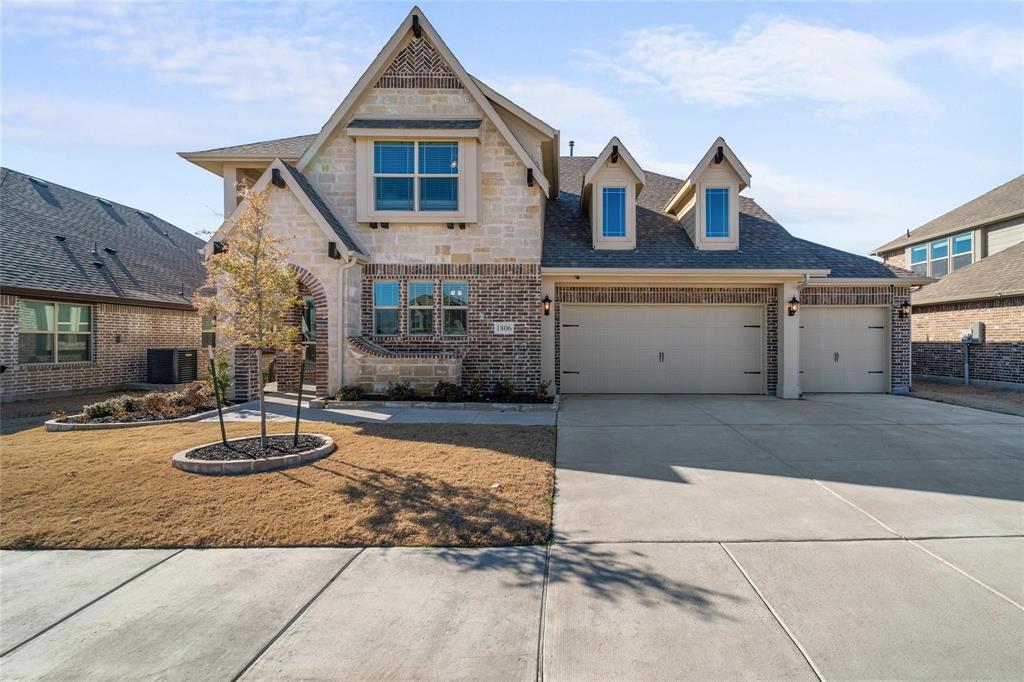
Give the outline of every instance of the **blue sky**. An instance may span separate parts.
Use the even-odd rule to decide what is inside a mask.
[[[748,194],[797,235],[860,254],[1020,174],[1024,168],[1023,3],[442,3],[424,2],[424,12],[468,70],[562,131],[563,153],[575,138],[577,154],[596,154],[612,134],[619,136],[645,168],[684,177],[717,136],[723,135],[753,174]],[[191,232],[214,229],[223,218],[220,179],[178,157],[175,153],[317,131],[410,9],[408,3],[111,3],[41,4],[3,2],[2,165],[155,213]]]

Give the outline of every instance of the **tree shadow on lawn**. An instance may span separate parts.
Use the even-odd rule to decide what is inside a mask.
[[[614,603],[626,601],[648,607],[666,603],[683,606],[695,612],[704,620],[736,620],[721,609],[723,604],[745,602],[746,597],[695,585],[663,574],[654,567],[643,550],[633,548],[615,551],[604,547],[586,544],[552,545],[547,579],[549,586],[564,583],[575,584],[584,588],[589,597]],[[530,548],[469,551],[450,548],[440,549],[440,556],[465,571],[499,571],[513,576],[511,586],[520,587],[529,586],[538,582],[543,572],[543,548]]]

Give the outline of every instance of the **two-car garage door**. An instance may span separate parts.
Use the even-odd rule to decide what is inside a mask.
[[[561,390],[565,393],[701,393],[756,394],[763,392],[763,306],[613,305],[564,305],[561,309]]]

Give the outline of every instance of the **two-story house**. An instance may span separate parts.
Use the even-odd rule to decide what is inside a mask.
[[[912,333],[913,373],[917,375],[964,378],[964,349],[969,355],[970,379],[1024,384],[1024,179],[1022,175],[980,196],[877,248],[873,253],[883,258],[887,264],[906,268],[938,280],[912,293],[913,316]],[[975,343],[962,344],[962,335],[969,330]]]
[[[910,287],[931,280],[909,271],[793,237],[744,192],[752,176],[725,139],[693,143],[697,165],[685,180],[646,171],[621,139],[612,138],[596,157],[560,156],[560,132],[469,74],[418,7],[412,10],[318,134],[182,154],[185,158],[223,178],[226,221],[206,246],[207,254],[228,247],[240,180],[269,191],[274,229],[286,239],[300,283],[312,306],[307,327],[315,328],[316,393],[327,396],[348,383],[379,392],[388,381],[409,380],[425,391],[439,379],[491,386],[506,379],[520,391],[534,390],[543,381],[559,393],[746,393],[794,398],[811,391],[902,392],[910,385]],[[256,381],[251,353],[235,348],[235,390],[242,398],[251,395]],[[282,388],[294,386],[294,365],[281,358],[277,376]]]

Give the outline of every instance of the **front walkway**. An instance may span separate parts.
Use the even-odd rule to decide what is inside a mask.
[[[776,678],[1022,678],[1024,668],[1024,464],[1023,419],[892,396],[820,396],[793,403],[763,398],[637,397],[568,398],[559,414],[558,489],[555,505],[556,545],[462,550],[440,548],[262,549],[15,552],[0,553],[3,607],[0,611],[0,666],[4,679],[62,678],[273,679],[609,679],[769,677]]]

